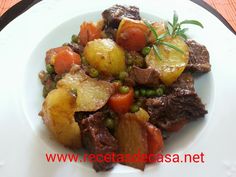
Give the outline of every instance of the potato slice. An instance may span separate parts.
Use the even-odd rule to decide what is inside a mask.
[[[162,60],[156,56],[153,49],[150,52],[146,57],[145,59],[148,66],[155,69],[159,72],[160,76],[160,79],[167,85],[171,85],[181,74],[184,70],[188,62],[189,56],[189,51],[188,47],[181,37],[170,38],[165,38],[165,42],[172,43],[170,44],[174,45],[180,49],[185,53],[183,54],[169,47],[163,45],[159,45],[158,48],[159,51],[161,56],[162,56]]]
[[[77,105],[76,111],[95,111],[101,108],[105,105],[112,94],[114,90],[112,86],[109,82],[103,81],[98,81],[94,79],[90,79],[83,81],[77,88],[77,97],[76,101]]]
[[[145,128],[144,129],[144,124],[139,120],[137,118],[135,114],[130,113],[126,113],[126,114],[120,117],[119,120],[117,127],[115,131],[115,135],[118,141],[119,151],[119,153],[124,154],[130,154],[131,156],[134,154],[147,154],[148,152],[147,137],[147,132]],[[145,161],[140,161],[138,162],[124,162],[123,164],[142,170],[144,170],[145,166]]]
[[[82,69],[78,66],[74,65],[71,70],[69,74],[68,72],[62,79],[58,81],[57,86],[57,88],[63,88],[71,90],[71,89],[75,89],[80,86],[78,85],[89,78]]]
[[[96,111],[104,106],[107,102],[110,97],[113,93],[114,92],[114,88],[112,84],[108,82],[99,80],[93,79],[86,75],[84,71],[75,65],[70,72],[70,73],[66,74],[57,84],[57,88],[62,88],[70,90],[75,89],[77,90],[76,107],[76,111]]]
[[[124,71],[126,67],[125,62],[125,51],[112,40],[110,39],[98,39],[93,41],[88,42],[85,48],[84,49],[84,55],[91,66],[102,72],[106,74],[113,75],[117,75],[122,71]]]
[[[40,114],[45,124],[48,128],[53,134],[59,142],[68,147],[73,148],[77,148],[81,147],[81,138],[80,129],[79,125],[75,122],[74,115],[74,113],[76,109],[76,101],[75,97],[71,94],[66,89],[60,88],[51,91],[46,98],[43,104],[42,110]]]

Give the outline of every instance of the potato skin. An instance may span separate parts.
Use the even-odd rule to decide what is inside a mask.
[[[43,104],[42,110],[40,114],[45,124],[59,142],[67,147],[69,147],[75,149],[81,147],[81,138],[80,129],[79,125],[75,122],[74,117],[74,113],[76,109],[76,101],[74,96],[69,92],[66,89],[60,88],[51,91],[46,98]]]
[[[118,75],[122,70],[123,72],[126,68],[125,61],[125,51],[112,40],[110,39],[96,39],[98,40],[91,41],[88,43],[84,49],[84,55],[91,66],[95,68],[101,72],[105,74],[112,75]]]
[[[189,51],[188,47],[182,38],[178,37],[172,38],[170,37],[165,39],[165,42],[168,42],[174,45],[180,49],[185,53],[183,54],[173,49],[166,46],[160,45],[158,47],[161,57],[162,55],[162,60],[161,60],[155,56],[153,49],[150,52],[146,57],[145,59],[148,66],[155,69],[159,72],[160,76],[160,78],[165,85],[171,85],[181,74],[184,70],[187,65],[189,57]]]

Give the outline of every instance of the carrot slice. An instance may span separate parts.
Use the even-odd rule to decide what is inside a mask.
[[[76,53],[69,50],[64,50],[60,52],[55,56],[55,61],[54,65],[55,71],[57,74],[62,74],[68,72],[69,72],[69,69],[70,71],[72,65],[74,64],[78,64],[78,66],[81,62],[80,55]]]
[[[45,60],[46,64],[49,64],[54,65],[55,61],[55,58],[54,57],[60,52],[66,50],[68,50],[72,51],[73,50],[69,47],[67,46],[63,46],[61,47],[53,48],[49,50],[46,52],[46,56]]]
[[[80,32],[79,34],[80,42],[84,47],[89,41],[93,41],[92,40],[101,38],[102,31],[96,26],[92,23],[84,22],[80,27]]]
[[[146,37],[148,33],[148,29],[146,25],[141,21],[137,20],[133,20],[124,18],[121,22],[118,29],[116,37],[116,42],[124,48],[130,51],[139,51],[147,45]]]
[[[145,124],[144,124],[147,131],[148,137],[147,135],[148,139],[148,150],[149,154],[155,154],[160,152],[163,148],[164,144],[161,132],[159,129],[150,123],[149,122],[145,122]]]
[[[111,107],[114,112],[118,113],[123,114],[128,112],[133,102],[134,96],[134,92],[133,88],[130,88],[128,93],[126,94],[117,93],[111,96],[108,102],[109,106]]]

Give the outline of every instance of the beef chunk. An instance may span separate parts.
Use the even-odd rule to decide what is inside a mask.
[[[147,99],[145,104],[150,115],[150,122],[163,130],[170,131],[177,131],[185,125],[189,121],[195,120],[204,116],[207,112],[204,105],[201,101],[194,89],[193,84],[193,79],[191,75],[186,73],[181,75],[177,82],[172,85],[169,90],[168,94],[158,98]]]
[[[175,91],[175,92],[183,90],[186,90],[195,91],[194,87],[194,83],[193,76],[189,73],[183,73],[177,80],[177,81],[172,84],[169,89],[171,92]]]
[[[138,8],[134,6],[129,6],[115,5],[109,8],[104,11],[103,11],[102,15],[104,19],[107,26],[114,28],[118,28],[120,21],[125,17],[136,20],[140,20],[141,18],[139,12],[139,8]]]
[[[69,43],[68,46],[75,52],[81,55],[83,54],[84,47],[80,44],[74,43]]]
[[[134,66],[131,71],[130,74],[130,78],[134,80],[135,82],[136,83],[141,85],[150,86],[158,86],[160,83],[159,77],[159,73],[155,70],[151,68],[148,68],[144,69]]]
[[[201,72],[203,73],[208,72],[211,70],[211,66],[209,62],[209,53],[206,47],[205,46],[200,44],[193,40],[187,40],[186,43],[188,45],[189,49],[189,62],[186,68],[187,71],[196,72]]]
[[[80,123],[80,126],[82,134],[82,142],[84,147],[92,154],[104,154],[102,155],[114,153],[116,152],[118,148],[117,141],[110,133],[103,123],[103,114],[100,112],[96,112],[98,113],[92,114],[87,118],[83,119]],[[96,171],[103,171],[108,170],[112,168],[114,164],[112,162],[108,162],[102,161],[104,162],[95,162],[94,161],[93,166]],[[102,160],[104,159],[99,159]]]
[[[106,37],[111,39],[115,41],[116,40],[116,36],[117,30],[118,29],[110,27],[106,25],[104,29],[104,31],[106,35]]]
[[[205,110],[205,106],[202,103],[200,99],[195,92],[190,91],[186,90],[182,90],[184,91],[174,93],[169,95],[158,98],[152,99],[147,99],[146,104],[148,108],[148,111],[151,116],[151,122],[162,129],[169,131],[173,130],[173,131],[177,130],[183,126],[187,121],[194,120],[198,118],[202,117],[208,112]],[[176,128],[176,126],[181,126],[178,128]]]

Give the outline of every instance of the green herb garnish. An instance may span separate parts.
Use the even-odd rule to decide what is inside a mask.
[[[186,20],[179,22],[178,23],[179,19],[178,16],[174,10],[173,22],[168,22],[167,27],[167,32],[158,36],[158,35],[156,32],[156,31],[150,23],[146,21],[144,21],[145,24],[150,30],[153,34],[155,38],[155,42],[151,47],[153,48],[156,58],[158,58],[161,60],[162,60],[162,56],[160,54],[159,50],[157,46],[159,45],[163,45],[173,49],[181,53],[182,54],[184,54],[184,52],[176,46],[168,42],[163,41],[167,36],[171,36],[173,38],[177,36],[179,36],[186,40],[187,39],[187,35],[185,34],[188,29],[189,28],[182,28],[181,29],[182,25],[189,24],[196,25],[202,28],[204,28],[202,24],[199,21],[195,20]]]
[[[163,59],[156,45],[153,45],[153,49],[155,54],[155,56],[161,60]]]
[[[168,30],[168,34],[172,36],[173,37],[180,36],[186,40],[187,39],[187,35],[184,33],[189,29],[187,28],[182,28],[184,29],[180,28],[183,27],[181,26],[187,24],[196,25],[202,28],[204,28],[202,24],[199,21],[195,20],[186,20],[179,22],[178,23],[179,18],[178,20],[178,16],[175,11],[174,13],[173,20],[172,24],[171,22],[168,22],[167,28]]]
[[[159,45],[163,45],[173,49],[183,54],[184,52],[180,49],[174,45],[170,43],[162,41],[169,35],[168,33],[164,33],[164,34],[158,36],[158,33],[157,35],[156,31],[150,23],[146,21],[144,21],[145,24],[150,30],[153,34],[155,38],[155,44],[152,45],[152,47],[154,51],[156,58],[159,58],[161,60],[163,59],[160,53],[158,48],[156,47]],[[176,22],[177,24],[177,21]]]
[[[170,43],[166,42],[160,42],[161,45],[164,45],[169,47],[170,48],[174,49],[179,52],[183,54],[185,53],[180,49],[174,45]]]

